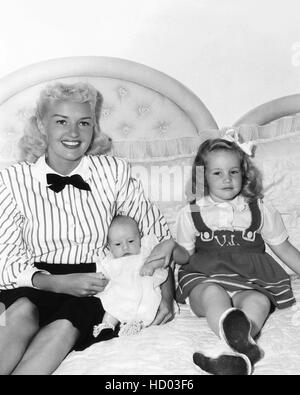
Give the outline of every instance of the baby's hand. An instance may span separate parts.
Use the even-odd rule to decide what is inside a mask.
[[[145,264],[141,267],[140,271],[140,275],[143,276],[152,276],[154,273],[154,269],[150,266],[152,265],[146,264]]]
[[[155,270],[164,266],[164,261],[165,260],[162,259],[158,260],[152,261],[148,263],[144,263],[140,270],[140,275],[143,276],[151,276],[153,275]]]

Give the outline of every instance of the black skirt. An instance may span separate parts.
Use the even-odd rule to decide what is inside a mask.
[[[40,290],[28,287],[15,288],[17,289],[0,291],[0,303],[4,304],[6,309],[20,298],[26,298],[34,304],[38,310],[39,314],[39,323],[41,328],[53,322],[62,319],[70,321],[79,331],[80,335],[73,349],[78,351],[84,349],[97,341],[92,335],[93,331],[93,326],[99,324],[102,320],[104,312],[100,299],[95,297],[79,297]],[[96,264],[81,264],[77,265],[57,264],[50,264],[38,263],[34,266],[42,270],[46,270],[52,274],[90,273],[96,271]]]

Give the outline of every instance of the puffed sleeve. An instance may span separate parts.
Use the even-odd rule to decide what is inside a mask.
[[[117,214],[130,216],[136,220],[139,225],[139,228],[145,236],[153,232],[160,243],[164,239],[170,238],[171,234],[165,219],[157,206],[149,200],[146,196],[140,181],[139,181],[131,176],[131,169],[128,163],[124,161],[120,161],[121,164],[118,168],[117,186],[118,190],[117,199]]]
[[[188,204],[180,210],[177,217],[176,224],[176,241],[182,246],[191,254],[195,251],[196,230],[190,213],[190,208]]]
[[[288,238],[288,234],[280,214],[274,206],[269,202],[264,199],[264,201],[260,202],[260,206],[263,216],[263,221],[262,225],[261,234],[264,240],[267,244],[274,245],[278,245],[284,242]]]
[[[39,270],[34,267],[33,260],[30,256],[27,250],[22,236],[23,218],[12,195],[5,185],[0,180],[0,289],[5,290],[25,286],[32,287],[32,276]]]

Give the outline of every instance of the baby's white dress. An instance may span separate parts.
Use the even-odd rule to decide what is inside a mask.
[[[104,291],[96,295],[101,299],[105,311],[112,315],[122,323],[127,323],[133,321],[142,322],[144,327],[150,325],[154,319],[161,301],[161,293],[160,286],[166,279],[169,272],[165,269],[156,269],[153,276],[141,276],[139,272],[146,259],[149,255],[157,242],[155,237],[146,236],[142,239],[141,254],[115,258],[108,256],[97,263],[97,272],[101,272],[110,280]]]

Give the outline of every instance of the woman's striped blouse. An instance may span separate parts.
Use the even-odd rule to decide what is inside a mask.
[[[113,217],[118,214],[128,215],[136,219],[144,234],[154,233],[160,241],[171,236],[165,220],[157,207],[147,199],[139,182],[131,176],[130,167],[124,160],[108,156],[85,156],[79,165],[71,174],[80,174],[86,182],[90,185],[91,191],[80,190],[71,185],[67,185],[61,192],[56,193],[47,187],[46,174],[54,171],[47,166],[44,155],[35,164],[23,162],[10,166],[0,172],[0,289],[8,289],[24,286],[32,286],[31,280],[32,276],[37,270],[34,266],[34,262],[43,262],[57,264],[74,264],[95,262],[96,258],[106,254],[106,244],[108,228]]]

